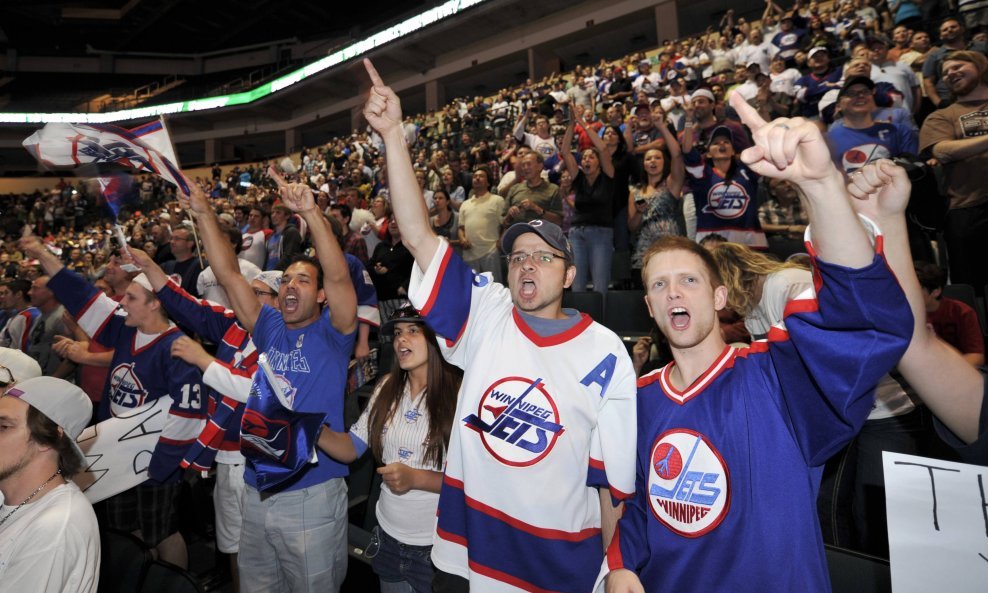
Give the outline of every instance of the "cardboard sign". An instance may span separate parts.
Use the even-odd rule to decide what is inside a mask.
[[[158,438],[164,427],[172,401],[170,397],[159,398],[124,415],[114,417],[85,429],[77,441],[87,458],[87,469],[72,478],[91,502],[96,503],[147,481],[147,469]]]
[[[969,465],[907,455],[885,452],[883,456],[889,531],[892,589],[897,593],[929,593],[936,591],[955,593],[983,593],[988,590],[988,467]]]

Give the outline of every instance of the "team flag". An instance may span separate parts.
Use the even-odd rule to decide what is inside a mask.
[[[276,488],[294,477],[314,461],[319,430],[325,419],[325,414],[295,411],[291,407],[294,401],[295,390],[284,377],[263,372],[264,361],[259,357],[259,368],[254,377],[241,425],[241,452],[253,463],[258,488],[261,492]]]
[[[93,165],[102,173],[123,168],[156,175],[175,185],[188,195],[189,189],[182,175],[174,163],[174,154],[170,149],[171,143],[167,139],[167,130],[160,121],[132,130],[105,124],[91,124],[49,123],[22,142],[23,146],[43,165],[52,169],[74,169]],[[169,146],[170,158],[155,146]]]

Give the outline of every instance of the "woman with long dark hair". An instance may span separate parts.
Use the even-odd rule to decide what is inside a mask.
[[[405,306],[397,310],[381,328],[382,335],[392,337],[394,356],[390,372],[379,383],[369,403],[349,432],[338,432],[324,426],[319,438],[319,447],[336,460],[349,464],[369,450],[383,466],[377,470],[384,477],[376,512],[380,528],[376,533],[380,546],[372,562],[375,573],[379,575],[381,593],[431,593],[433,572],[430,555],[445,456],[453,420],[462,371],[445,361],[438,347],[435,334],[413,307]]]
[[[643,160],[643,183],[632,188],[628,198],[628,226],[636,239],[633,243],[631,266],[640,273],[632,273],[632,277],[640,277],[643,254],[655,240],[668,235],[685,236],[686,231],[682,205],[681,194],[685,179],[685,171],[680,146],[664,121],[658,126],[666,142],[665,149],[654,148],[645,152]]]

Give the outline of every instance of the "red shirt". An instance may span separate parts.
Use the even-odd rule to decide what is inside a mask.
[[[937,336],[964,354],[976,353],[984,354],[984,342],[977,314],[974,309],[962,302],[942,296],[938,310],[927,313],[927,323],[932,326]]]

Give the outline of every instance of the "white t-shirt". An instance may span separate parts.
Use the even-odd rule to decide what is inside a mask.
[[[97,589],[100,561],[100,545],[98,525],[91,504],[72,481],[54,488],[40,499],[17,510],[0,528],[0,587],[3,591],[31,593],[95,593]],[[16,507],[1,505],[0,517],[6,517]]]
[[[259,268],[263,268],[267,261],[266,236],[263,230],[252,232],[246,231],[242,233],[242,245],[241,252],[237,255],[240,259],[249,261]]]
[[[427,546],[432,544],[439,493],[412,489],[400,495],[394,494],[386,485],[382,484],[380,497],[376,507],[376,516],[384,531],[399,541],[408,545]],[[384,464],[399,462],[415,469],[438,471],[442,470],[424,459],[429,427],[429,418],[423,392],[412,396],[406,382],[401,400],[384,432],[382,446],[382,460]],[[350,429],[351,438],[358,439],[369,447],[369,415],[384,382],[383,380],[377,387],[370,401],[357,421]]]
[[[218,282],[212,269],[209,265],[206,269],[201,272],[197,280],[197,290],[201,298],[221,305],[226,308],[232,307],[226,292]],[[253,280],[261,273],[261,269],[257,265],[246,259],[238,258],[238,262],[241,273],[249,283]]]
[[[783,93],[790,96],[795,96],[795,81],[802,76],[798,70],[793,68],[788,68],[780,73],[770,73],[771,82],[770,89],[773,93]]]

